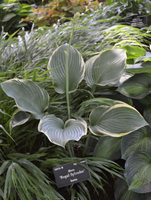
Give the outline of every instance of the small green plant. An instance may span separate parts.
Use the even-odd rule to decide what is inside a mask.
[[[26,26],[28,26],[28,24],[27,22],[23,23],[18,23],[20,22],[22,18],[26,17],[31,11],[31,6],[27,4],[20,4],[19,2],[13,1],[11,2],[7,1],[4,3],[0,4],[0,10],[1,8],[0,17],[0,27],[4,26],[4,31],[9,33],[10,34],[14,33],[15,31],[21,27]],[[0,32],[2,31],[1,29]]]

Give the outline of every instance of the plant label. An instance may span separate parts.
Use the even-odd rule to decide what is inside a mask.
[[[91,178],[89,171],[85,168],[85,167],[73,162],[69,163],[56,167],[53,168],[53,172],[55,176],[55,178],[58,188],[64,187],[70,185],[87,180]],[[86,160],[83,160],[81,161],[78,162],[84,165],[87,166],[87,164]]]

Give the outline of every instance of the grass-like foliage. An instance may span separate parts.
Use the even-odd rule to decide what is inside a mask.
[[[50,183],[44,173],[37,167],[29,161],[25,159],[20,159],[15,161],[11,160],[4,161],[0,168],[0,174],[2,175],[7,171],[6,175],[4,193],[2,191],[1,197],[4,199],[18,199],[18,197],[21,199],[49,199],[50,197],[53,199],[57,199],[62,198],[50,185]]]

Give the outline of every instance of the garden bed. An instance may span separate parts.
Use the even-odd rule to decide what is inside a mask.
[[[0,117],[1,121],[0,144],[0,200],[7,199],[13,200],[18,199],[36,199],[40,200],[49,198],[71,200],[69,199],[88,200],[120,200],[126,197],[130,200],[148,200],[151,196],[151,185],[149,180],[151,172],[150,164],[151,158],[151,117],[151,76],[150,27],[138,28],[126,25],[128,17],[126,12],[131,12],[132,17],[137,13],[130,6],[136,4],[140,14],[151,12],[148,7],[138,7],[143,4],[148,5],[149,1],[135,2],[112,2],[106,0],[106,4],[100,4],[98,9],[87,9],[85,13],[76,13],[73,18],[58,22],[51,27],[50,26],[37,28],[32,26],[31,30],[27,32],[23,29],[10,35],[2,31],[0,37]],[[53,168],[75,161],[79,164],[80,160],[87,160],[87,169],[91,175],[91,179],[66,187],[58,189],[54,183]],[[17,13],[6,17],[3,23],[6,27],[11,19],[15,20],[17,16],[21,11],[21,6]],[[37,9],[38,17],[42,14],[42,10]],[[9,5],[9,9],[16,9],[17,3],[14,7]],[[52,13],[59,12],[55,6]],[[128,181],[129,185],[124,181],[123,177]],[[26,6],[28,11],[32,7]]]

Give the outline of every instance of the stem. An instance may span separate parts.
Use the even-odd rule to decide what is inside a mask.
[[[74,32],[74,26],[71,34],[69,43],[66,55],[66,93],[67,107],[68,115],[68,119],[70,119],[70,105],[69,90],[69,77],[68,68],[68,64],[69,58],[68,60],[70,48],[73,36]]]
[[[69,153],[70,157],[74,157],[73,156],[69,142],[67,144],[67,149]]]
[[[86,140],[85,147],[84,148],[83,155],[85,158],[86,151],[88,147],[90,138],[91,138],[92,133],[90,132],[89,132],[87,137]],[[96,86],[95,83],[92,87],[92,88],[91,92],[94,97],[95,88],[96,90]]]
[[[68,119],[70,119],[70,103],[69,88],[69,76],[68,69],[69,53],[72,40],[74,32],[74,27],[73,25],[73,30],[72,30],[69,43],[66,55],[66,95],[67,105]],[[68,141],[67,148],[71,158],[72,156],[73,158],[73,152],[72,154],[73,150],[71,146],[70,145]]]
[[[86,151],[88,149],[89,141],[91,137],[91,136],[92,135],[90,131],[87,136],[86,141],[83,152],[83,157],[85,157]]]
[[[94,97],[95,88],[96,90],[96,86],[95,83],[92,87],[92,91],[91,92]]]
[[[66,55],[66,97],[67,105],[68,119],[70,119],[70,105],[69,90],[69,65],[68,67],[69,59],[69,53],[72,40],[75,28],[76,23],[80,16],[80,13],[76,13],[74,16],[73,20],[72,18],[73,25],[72,32],[71,32],[68,48],[66,53],[65,51]],[[74,153],[73,148],[73,144],[71,147],[68,141],[67,148],[71,158],[72,156],[73,158]]]

